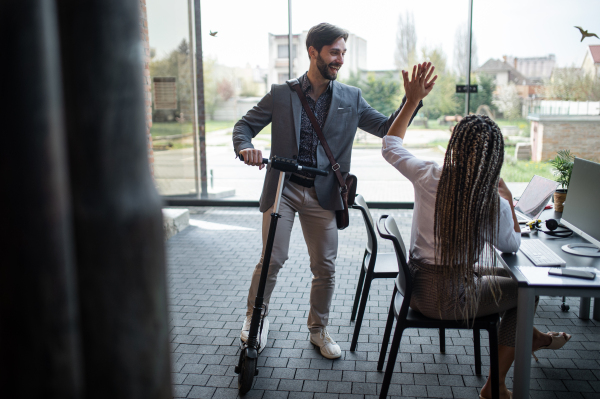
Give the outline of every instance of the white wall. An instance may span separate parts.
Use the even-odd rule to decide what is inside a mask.
[[[508,71],[504,71],[496,74],[496,86],[503,86],[508,85],[509,81],[509,73]]]

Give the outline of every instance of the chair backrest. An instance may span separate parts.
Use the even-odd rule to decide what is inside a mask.
[[[381,237],[392,241],[397,257],[399,271],[397,279],[398,283],[398,288],[400,292],[410,304],[410,297],[412,290],[412,282],[410,273],[407,262],[406,249],[400,232],[393,216],[386,215],[382,215],[379,220],[377,225],[377,229]]]
[[[377,252],[377,238],[374,225],[373,219],[366,202],[362,195],[357,194],[352,208],[359,209],[361,210],[367,231],[367,239],[368,239],[366,248],[368,252],[372,254]]]

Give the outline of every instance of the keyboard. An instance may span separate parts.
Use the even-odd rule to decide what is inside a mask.
[[[531,239],[527,240],[522,240],[519,250],[536,266],[566,266],[566,261],[557,255],[539,239]]]
[[[532,220],[532,219],[524,214],[520,213],[522,212],[515,211],[515,214],[519,223],[526,223]]]

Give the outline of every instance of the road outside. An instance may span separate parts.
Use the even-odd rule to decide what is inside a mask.
[[[383,159],[381,155],[381,139],[371,135],[358,133],[352,157],[352,171],[358,178],[358,193],[362,194],[369,202],[391,201],[396,202],[414,202],[414,194],[412,184]],[[235,188],[235,196],[223,198],[227,200],[259,200],[266,170],[247,166],[235,158],[231,138],[231,129],[225,129],[207,134],[207,159],[209,182],[209,192],[211,187],[211,170],[213,178],[212,190],[218,191]],[[195,194],[194,172],[193,168],[194,160],[192,148],[179,149],[154,152],[155,179],[159,192],[164,196]],[[409,130],[405,144],[415,156],[442,164],[444,155],[443,149],[434,144],[448,140],[451,133],[439,130]],[[268,140],[260,140],[254,145],[262,150],[265,157],[270,156]],[[512,183],[508,185],[515,195],[520,195],[527,183]]]

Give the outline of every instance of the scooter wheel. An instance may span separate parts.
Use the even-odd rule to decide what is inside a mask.
[[[256,371],[257,359],[253,358],[248,358],[246,355],[246,350],[244,350],[241,355],[242,356],[240,372],[238,375],[238,388],[241,395],[246,394],[252,387],[253,381]]]

